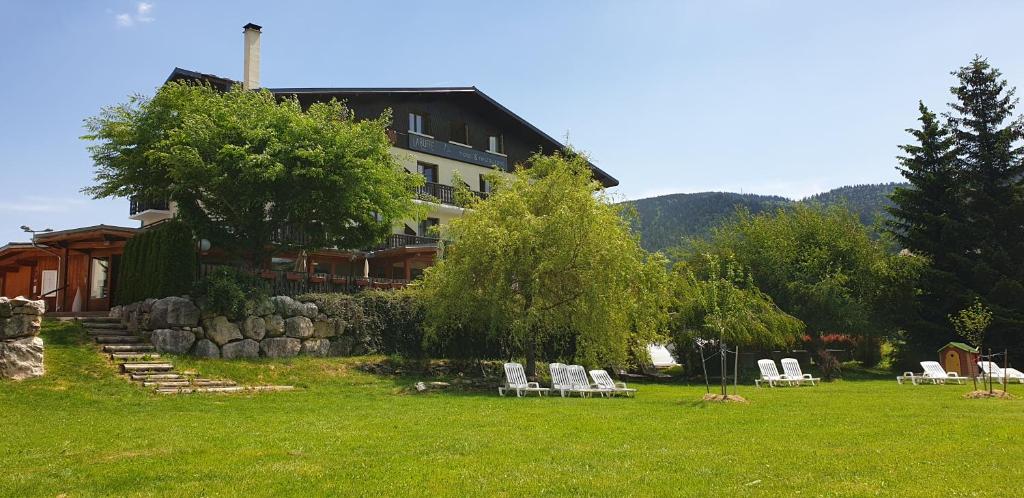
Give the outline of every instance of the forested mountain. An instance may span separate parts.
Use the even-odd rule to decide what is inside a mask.
[[[876,217],[884,213],[884,207],[889,205],[888,196],[900,183],[888,183],[841,187],[797,201],[783,197],[721,192],[708,192],[684,194],[674,194],[629,201],[635,207],[637,216],[635,225],[641,236],[642,246],[649,251],[662,250],[679,244],[683,238],[706,235],[714,227],[733,215],[738,208],[745,208],[754,214],[800,203],[815,203],[826,206],[844,205],[858,214],[862,222],[868,225],[874,224]]]

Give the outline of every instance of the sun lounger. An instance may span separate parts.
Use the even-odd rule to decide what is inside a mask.
[[[997,381],[1001,384],[1005,381],[1010,382],[1024,383],[1024,373],[1012,368],[1008,369],[1003,369],[993,362],[989,361],[977,362],[982,371],[981,378],[986,379],[991,378]]]
[[[616,383],[605,370],[591,370],[589,373],[595,384],[598,389],[606,391],[611,395],[620,394],[627,396],[627,397],[634,396],[637,390],[633,388],[628,388],[625,382],[620,382]]]
[[[601,396],[610,395],[607,391],[600,389],[595,385],[591,384],[586,371],[581,365],[569,365],[567,368],[570,380],[573,386],[575,391],[580,393],[585,396],[596,394],[600,394]]]
[[[797,385],[801,385],[805,383],[810,383],[813,387],[818,382],[820,382],[820,378],[816,378],[808,374],[802,373],[798,360],[791,358],[783,358],[781,362],[786,377],[795,381]]]
[[[939,362],[935,361],[922,361],[920,363],[924,371],[922,376],[924,380],[939,384],[944,384],[950,381],[961,384],[969,378],[960,376],[955,372],[948,372],[944,370]]]
[[[515,392],[517,397],[521,397],[523,393],[528,393],[535,392],[540,396],[550,391],[548,388],[540,387],[537,382],[528,382],[524,369],[522,365],[518,363],[505,363],[504,366],[506,381],[505,385],[498,388],[499,395],[503,397],[506,391]]]
[[[758,361],[758,366],[761,374],[761,378],[755,380],[755,384],[758,388],[763,383],[767,383],[771,387],[778,385],[795,385],[796,380],[792,379],[785,375],[779,374],[777,367],[773,360],[769,359],[762,359]]]
[[[552,391],[556,391],[563,397],[570,396],[575,393],[582,397],[588,395],[589,385],[587,390],[580,390],[571,378],[568,365],[559,363],[550,363],[549,370],[552,382]]]

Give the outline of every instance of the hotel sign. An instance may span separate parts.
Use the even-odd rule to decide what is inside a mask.
[[[408,135],[410,149],[438,156],[487,167],[497,167],[503,170],[507,170],[507,157],[438,140],[411,133]]]

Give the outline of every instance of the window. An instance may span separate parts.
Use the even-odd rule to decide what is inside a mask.
[[[465,145],[469,145],[468,126],[465,122],[457,121],[452,121],[450,124],[450,141]]]
[[[420,222],[420,231],[419,236],[424,237],[432,237],[436,236],[431,229],[439,224],[439,218],[428,218]]]
[[[503,135],[499,134],[489,136],[488,151],[494,153],[504,154],[504,146]]]
[[[492,186],[490,182],[486,179],[486,175],[482,174],[479,176],[479,180],[480,192],[489,193],[491,192]]]
[[[107,285],[108,279],[109,260],[105,258],[92,258],[90,272],[90,299],[103,299],[107,297],[108,289]]]
[[[438,169],[437,165],[427,163],[417,162],[417,169],[418,173],[424,176],[426,182],[433,183],[439,183],[438,173]]]
[[[409,113],[409,126],[408,131],[414,133],[429,135],[430,131],[429,114]]]

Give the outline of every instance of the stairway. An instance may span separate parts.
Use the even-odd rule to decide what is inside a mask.
[[[86,316],[77,317],[77,321],[86,328],[88,334],[100,348],[101,352],[116,364],[120,372],[134,382],[163,394],[208,393],[228,393],[257,390],[261,391],[290,389],[290,386],[262,386],[248,387],[240,386],[229,380],[218,380],[202,378],[194,372],[179,372],[173,364],[163,359],[145,339],[130,332],[123,326],[118,318]]]

